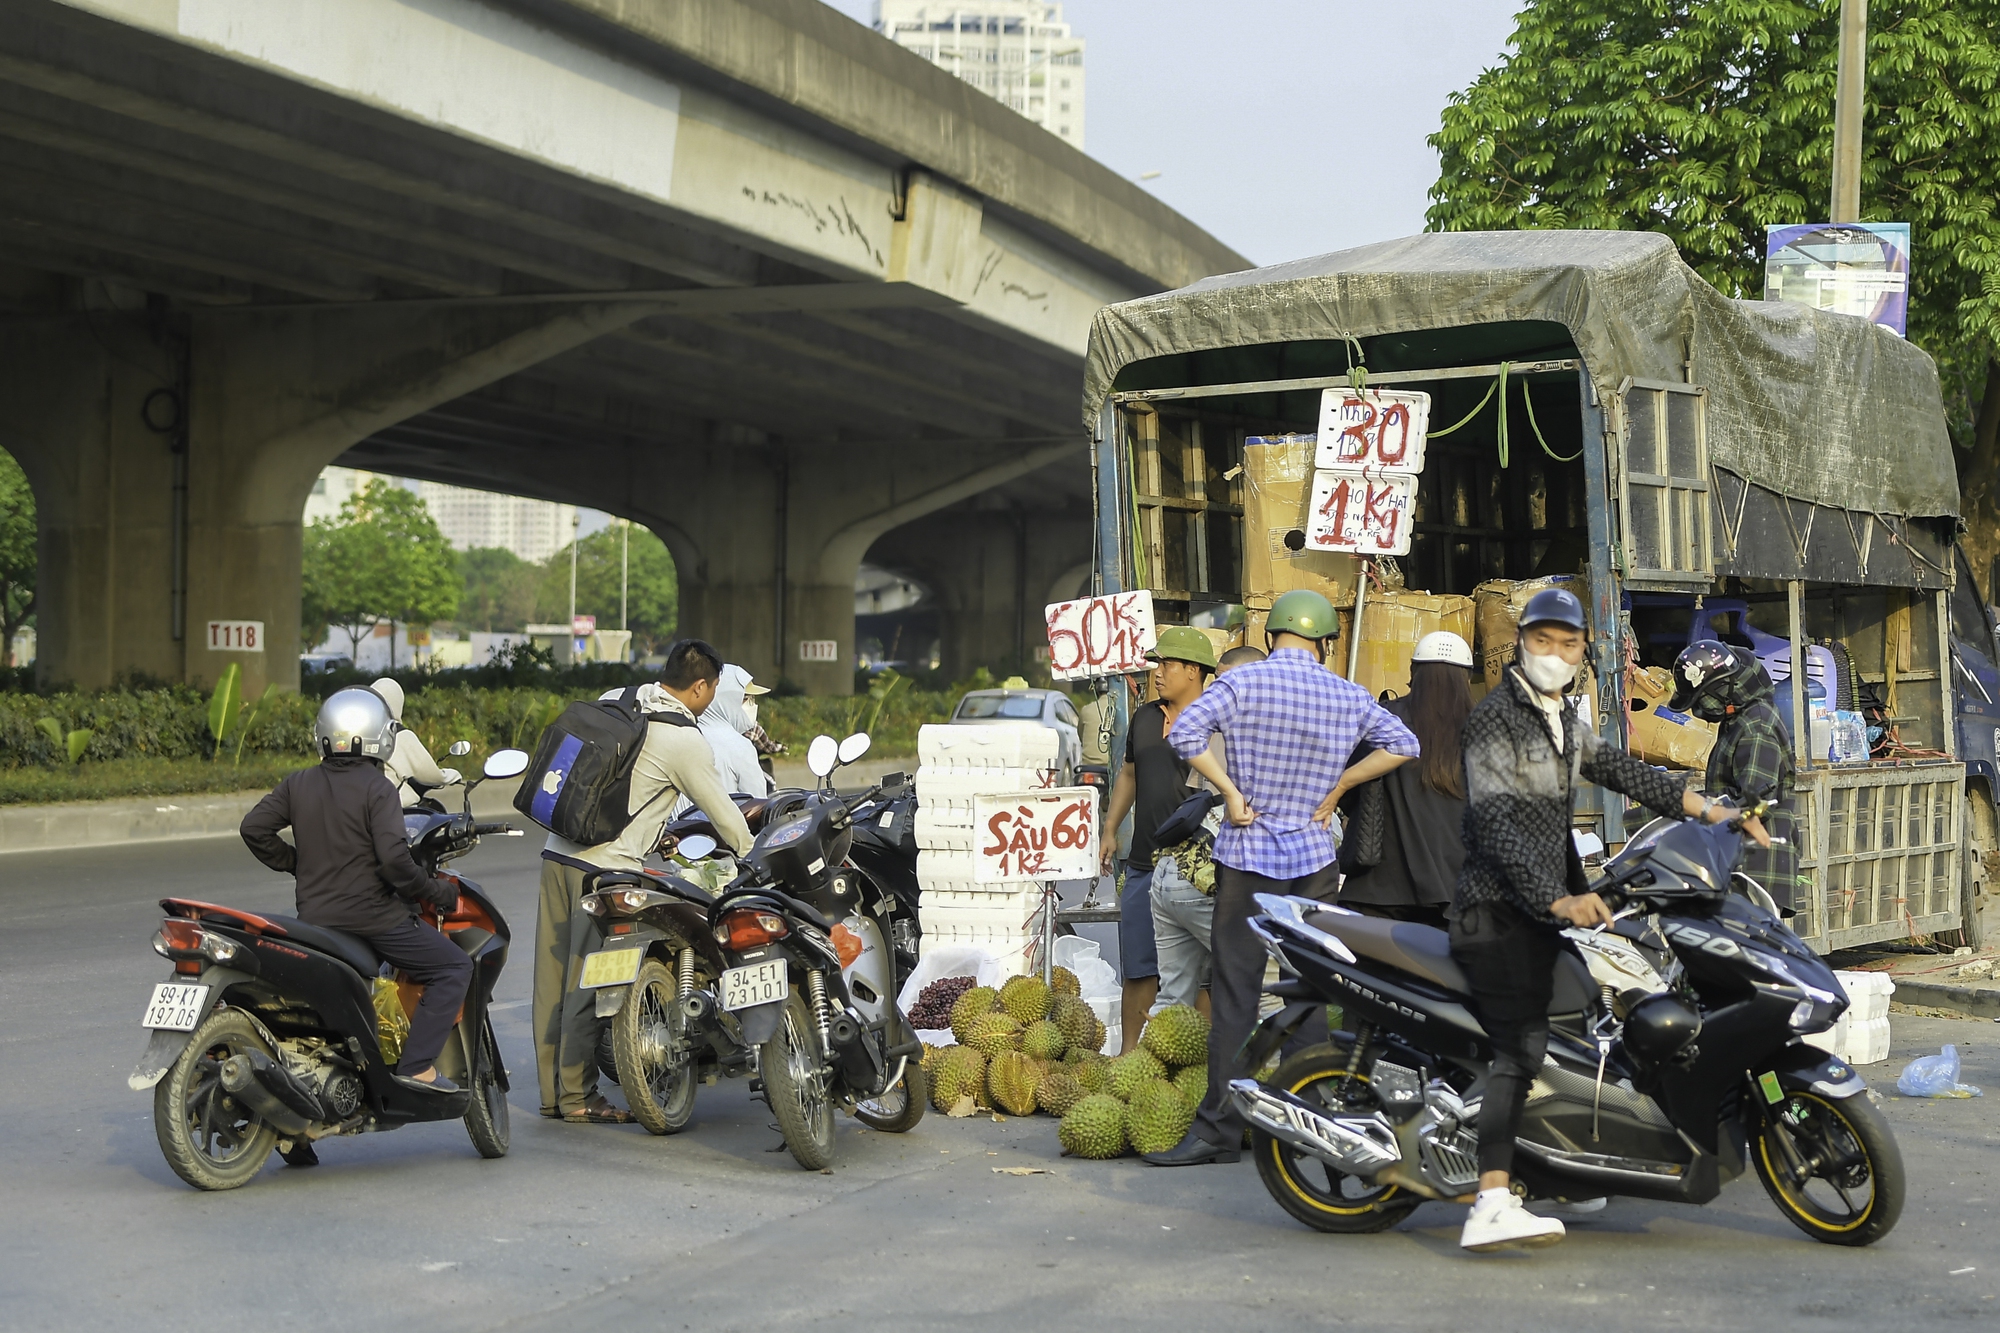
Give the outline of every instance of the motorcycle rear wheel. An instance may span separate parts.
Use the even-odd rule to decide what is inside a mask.
[[[914,1128],[924,1116],[929,1095],[927,1080],[919,1062],[909,1058],[900,1079],[876,1098],[858,1100],[854,1110],[854,1118],[870,1128],[887,1133],[904,1133]]]
[[[1832,1100],[1812,1093],[1794,1093],[1776,1106],[1765,1106],[1762,1125],[1755,1127],[1750,1151],[1761,1183],[1781,1213],[1804,1233],[1822,1243],[1849,1246],[1871,1245],[1894,1228],[1904,1203],[1905,1171],[1892,1130],[1867,1095]],[[1795,1179],[1800,1168],[1808,1173],[1803,1181]]]
[[[673,972],[657,959],[647,958],[611,1026],[618,1083],[635,1118],[653,1135],[674,1134],[685,1128],[692,1118],[696,1091],[693,1062],[683,1034],[678,1009],[678,986]]]
[[[221,1086],[220,1064],[232,1056],[253,1051],[278,1060],[254,1022],[240,1011],[228,1007],[219,1008],[193,1032],[187,1047],[155,1088],[154,1120],[157,1140],[171,1169],[186,1183],[200,1190],[235,1189],[253,1179],[266,1163],[278,1139],[278,1132],[253,1110],[235,1101]]]
[[[803,1168],[818,1171],[831,1166],[834,1134],[834,1105],[828,1089],[831,1073],[818,1055],[816,1026],[804,1001],[795,991],[786,1003],[774,1035],[759,1048],[759,1069],[766,1096],[789,1151]]]
[[[1364,1234],[1386,1230],[1408,1217],[1422,1200],[1396,1185],[1376,1186],[1341,1172],[1261,1130],[1252,1130],[1252,1150],[1260,1177],[1271,1196],[1290,1216],[1319,1231],[1341,1234]],[[1366,1073],[1355,1073],[1352,1088],[1348,1083],[1349,1049],[1337,1044],[1321,1044],[1302,1050],[1282,1063],[1268,1085],[1343,1114],[1375,1109],[1376,1103]]]
[[[506,1156],[510,1145],[510,1119],[506,1092],[499,1086],[497,1046],[488,1027],[479,1039],[479,1047],[467,1062],[470,1072],[470,1100],[464,1120],[470,1141],[483,1158],[494,1159]]]

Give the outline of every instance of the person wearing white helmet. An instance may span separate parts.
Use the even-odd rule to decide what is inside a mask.
[[[1339,903],[1367,915],[1446,927],[1445,914],[1465,855],[1459,830],[1466,805],[1460,734],[1473,705],[1470,685],[1474,658],[1468,644],[1455,633],[1440,630],[1421,637],[1413,653],[1410,693],[1383,705],[1418,737],[1422,757],[1348,793],[1342,807],[1347,832],[1338,856],[1344,876]],[[1357,762],[1371,747],[1363,745],[1354,756]]]
[[[392,678],[384,676],[367,687],[384,701],[395,724],[393,751],[384,758],[382,765],[384,776],[397,787],[399,804],[406,809],[416,805],[426,790],[461,782],[462,778],[458,770],[439,767],[415,732],[402,726],[405,697],[403,687]]]

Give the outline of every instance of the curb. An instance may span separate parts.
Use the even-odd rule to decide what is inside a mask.
[[[1898,980],[1895,984],[1894,999],[1900,1003],[1955,1010],[1971,1016],[2000,1020],[2000,990],[1941,985],[1934,983]]]
[[[267,792],[263,789],[242,792],[210,793],[40,805],[0,806],[0,854],[63,851],[107,846],[237,835],[243,817]],[[502,818],[513,814],[512,797],[519,780],[486,783],[474,791],[473,812],[483,818]]]

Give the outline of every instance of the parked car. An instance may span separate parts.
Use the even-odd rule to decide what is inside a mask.
[[[1067,695],[1057,690],[1022,688],[973,690],[962,697],[949,720],[954,724],[1001,724],[1046,726],[1058,732],[1057,786],[1074,786],[1083,758],[1078,714]]]
[[[352,658],[344,654],[301,654],[299,659],[301,675],[309,675],[338,670],[351,670],[354,664]]]

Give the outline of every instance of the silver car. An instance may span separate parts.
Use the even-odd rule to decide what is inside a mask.
[[[1046,726],[1056,731],[1059,737],[1057,755],[1057,786],[1070,786],[1075,784],[1077,771],[1083,760],[1078,715],[1068,696],[1057,690],[1031,689],[980,689],[963,695],[950,720],[954,724],[1025,724]]]

